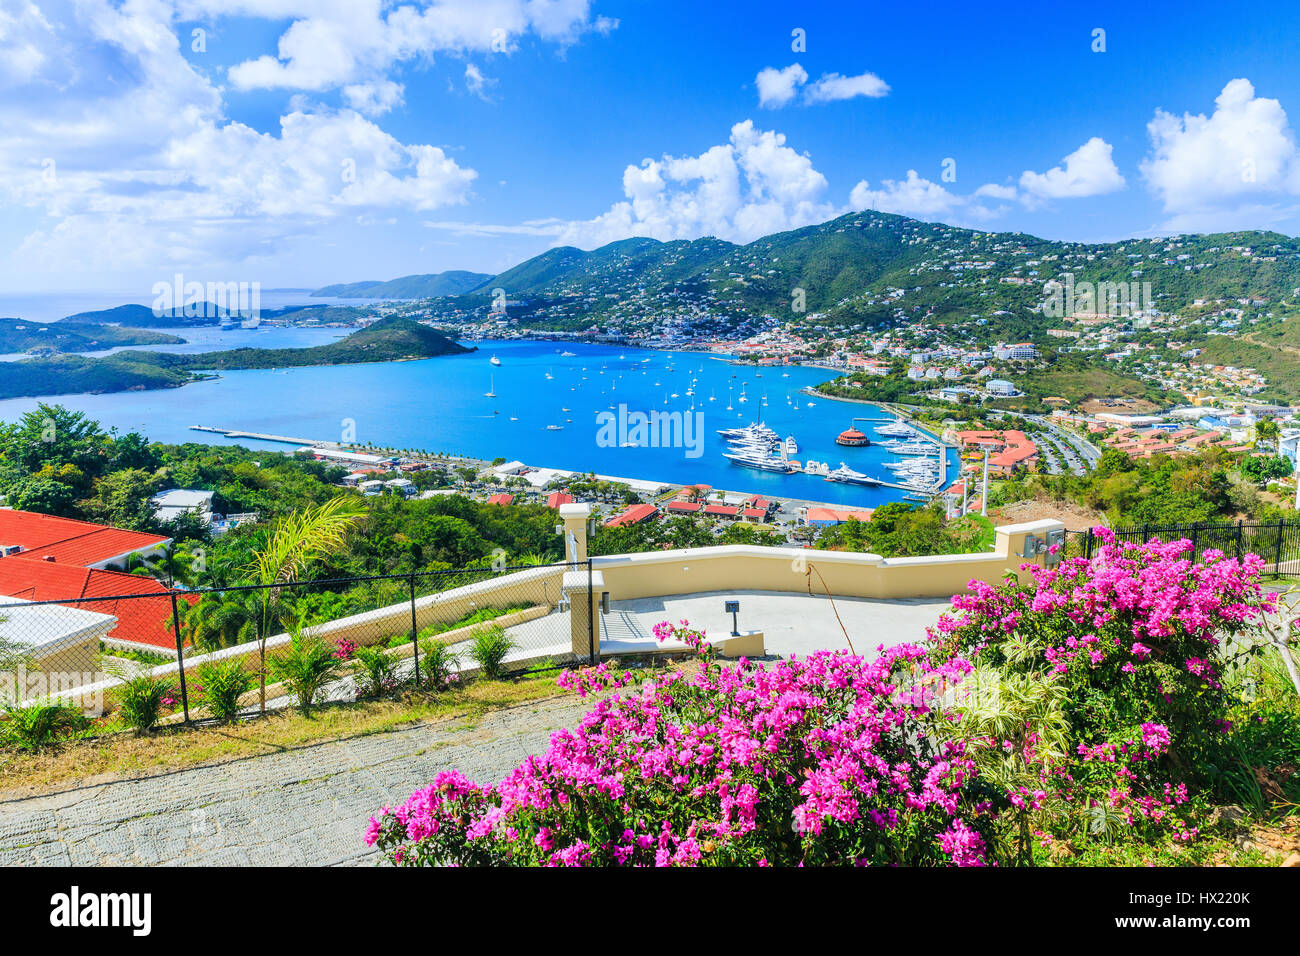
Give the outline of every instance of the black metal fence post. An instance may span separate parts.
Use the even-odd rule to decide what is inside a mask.
[[[183,649],[183,642],[179,617],[177,594],[173,591],[170,596],[171,600],[173,625],[177,656],[177,662],[183,711],[183,718],[185,723],[189,724],[188,702]]]
[[[1198,521],[1193,523],[1191,540],[1192,548],[1192,560],[1195,561],[1198,555],[1197,546],[1198,537],[1200,522]]]
[[[597,658],[594,634],[596,609],[593,602],[594,598],[593,587],[593,561],[589,556],[587,560],[588,580],[587,611],[588,617],[589,643],[589,664],[596,665]]]
[[[1086,544],[1086,556],[1089,560],[1092,557],[1094,534],[1093,528],[1090,526],[1087,531]]]
[[[420,681],[419,672],[418,649],[418,634],[416,608],[415,581],[415,575],[413,572],[408,579],[410,602],[411,625],[410,632],[414,672],[414,682],[417,686]]]
[[[1242,554],[1243,528],[1243,521],[1239,520],[1236,526],[1235,551],[1235,557],[1240,561]]]

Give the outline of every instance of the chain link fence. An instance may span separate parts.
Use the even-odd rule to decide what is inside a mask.
[[[93,717],[113,712],[131,678],[151,674],[169,682],[163,710],[184,722],[216,715],[234,701],[237,712],[258,712],[294,703],[294,669],[314,655],[331,659],[316,701],[353,700],[411,686],[443,686],[470,676],[511,677],[595,660],[595,640],[591,613],[591,560],[543,565],[485,567],[194,590],[169,590],[151,579],[141,578],[141,594],[75,595],[66,599],[33,601],[0,596],[0,705],[20,705],[37,701],[71,702]]]

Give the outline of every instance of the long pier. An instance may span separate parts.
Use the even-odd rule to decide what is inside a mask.
[[[193,425],[189,429],[204,432],[219,434],[229,438],[242,438],[305,446],[338,449],[341,445],[337,442],[253,432],[240,430],[224,429],[211,426]]]

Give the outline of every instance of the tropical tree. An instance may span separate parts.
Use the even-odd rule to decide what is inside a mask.
[[[255,639],[258,634],[258,625],[262,607],[261,595],[256,589],[208,592],[200,600],[192,605],[184,601],[178,601],[182,627],[194,645],[210,649],[229,647]]]
[[[259,645],[259,698],[261,711],[265,713],[266,693],[266,641],[276,623],[284,620],[288,611],[284,601],[285,587],[299,580],[311,565],[325,556],[341,549],[353,524],[360,516],[359,503],[355,497],[341,496],[309,509],[298,511],[276,520],[270,529],[264,546],[254,552],[252,561],[245,568],[255,584],[264,586],[255,592],[260,598],[256,632]]]

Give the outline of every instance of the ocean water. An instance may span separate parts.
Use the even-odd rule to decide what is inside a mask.
[[[876,478],[890,477],[882,465],[893,457],[879,447],[851,448],[834,445],[834,438],[858,417],[884,417],[875,406],[810,397],[800,390],[830,378],[832,373],[812,368],[735,366],[703,354],[544,342],[485,342],[477,352],[418,361],[328,367],[224,372],[219,379],[173,389],[93,395],[66,395],[51,399],[122,431],[137,430],[154,440],[173,442],[236,443],[190,427],[201,425],[321,440],[342,440],[521,461],[530,465],[676,483],[703,483],[721,489],[871,507],[904,497],[902,491],[849,485],[802,474],[778,475],[737,466],[722,457],[727,444],[715,431],[762,420],[783,436],[794,435],[800,448],[793,459],[843,463]],[[599,414],[622,406],[630,412],[678,412],[702,415],[702,454],[692,458],[690,448],[620,447],[602,442]],[[328,341],[345,329],[298,329],[215,333],[206,347],[307,345]],[[37,398],[0,401],[0,421],[10,421],[36,406]],[[285,451],[293,446],[240,439],[239,444]],[[948,477],[956,476],[957,455],[950,452]],[[875,421],[858,424],[871,437]],[[295,334],[295,341],[278,341],[280,332]],[[489,364],[495,353],[502,365]]]

